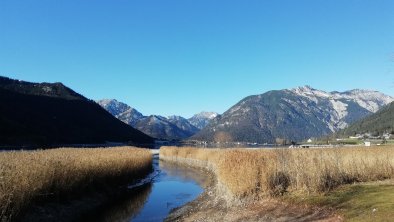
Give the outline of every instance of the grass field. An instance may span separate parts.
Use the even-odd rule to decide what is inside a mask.
[[[48,196],[53,196],[70,193],[77,190],[81,191],[89,189],[93,186],[97,187],[123,183],[127,181],[131,182],[135,179],[143,177],[150,172],[152,165],[152,156],[149,150],[127,147],[122,147],[118,148],[109,148],[87,149],[64,148],[40,151],[27,151],[5,152],[0,152],[0,221],[5,221],[10,220],[35,201],[40,199],[44,199]]]
[[[306,196],[297,194],[285,196],[284,200],[292,202],[298,205],[308,204],[314,206],[322,206],[334,209],[348,221],[391,221],[394,216],[394,181],[392,180],[387,183],[374,182],[376,183],[364,183],[342,186],[334,190],[323,195],[310,195]]]
[[[287,192],[316,193],[324,193],[330,191],[343,184],[350,184],[356,182],[376,181],[393,178],[394,176],[394,147],[392,147],[351,148],[307,149],[264,149],[256,150],[234,149],[207,149],[187,148],[165,147],[160,149],[160,155],[196,159],[212,163],[215,167],[218,180],[227,187],[231,194],[239,198],[248,197],[259,198],[267,195],[274,196],[282,195]]]

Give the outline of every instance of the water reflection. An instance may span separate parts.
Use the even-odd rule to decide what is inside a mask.
[[[140,212],[152,191],[152,182],[144,185],[137,187],[130,191],[124,198],[120,199],[113,203],[109,205],[104,209],[100,211],[98,211],[94,218],[89,218],[90,221],[113,222],[111,221],[124,222],[129,221],[136,215]]]
[[[205,175],[202,171],[192,167],[188,167],[184,165],[174,164],[175,163],[170,163],[163,161],[159,161],[159,165],[163,172],[162,173],[167,175],[165,176],[169,179],[173,178],[173,179],[177,180],[193,182],[197,183],[199,186],[203,187],[207,186],[210,181],[206,174]]]
[[[132,188],[134,196],[133,195],[121,202],[117,202],[107,208],[102,210],[100,214],[96,215],[96,218],[89,218],[90,221],[101,221],[105,222],[114,221],[118,222],[131,221],[135,222],[144,221],[163,221],[168,215],[172,209],[179,207],[194,199],[203,191],[202,187],[209,182],[205,175],[200,171],[193,168],[187,167],[180,165],[159,161],[157,154],[153,161],[153,165],[154,171],[151,175],[149,183],[142,186]]]
[[[153,180],[152,191],[148,199],[139,214],[133,217],[131,221],[163,221],[172,209],[179,207],[196,198],[203,191],[202,186],[208,182],[204,177],[203,173],[195,169],[179,165],[168,163],[161,161],[160,162],[157,156],[154,161],[154,169],[157,173],[155,178]]]
[[[202,187],[204,187],[209,181],[204,173],[196,169],[175,164],[159,161],[158,155],[155,155],[153,162],[153,173],[135,186],[124,187],[116,189],[105,190],[98,192],[85,193],[80,196],[76,196],[59,202],[55,200],[36,205],[31,207],[21,221],[99,221],[106,222],[113,221],[117,222],[134,221],[163,221],[168,215],[172,209],[179,207],[194,199],[203,191]]]
[[[80,196],[70,197],[63,200],[48,200],[44,202],[36,204],[30,207],[25,214],[16,220],[17,221],[29,222],[54,221],[60,222],[81,221],[128,221],[141,210],[150,194],[152,189],[152,184],[149,183],[132,190],[123,187],[115,190],[103,190],[85,193]]]
[[[158,160],[158,155],[156,155],[153,161],[153,173],[136,186],[130,186],[129,189],[125,188],[113,190],[106,192],[89,195],[70,202],[58,203],[48,203],[41,207],[32,208],[31,211],[22,221],[51,221],[55,218],[57,219],[52,221],[96,221],[100,222],[152,221],[163,221],[168,215],[172,209],[179,207],[195,199],[203,191],[202,187],[204,187],[209,181],[204,173],[196,169],[180,165],[163,162]]]

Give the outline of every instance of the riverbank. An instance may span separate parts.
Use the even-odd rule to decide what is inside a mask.
[[[207,169],[216,177],[216,184],[207,188],[205,193],[196,200],[171,214],[167,219],[181,221],[220,221],[224,219],[228,221],[303,221],[307,220],[340,221],[344,219],[348,220],[353,217],[346,212],[340,211],[340,204],[330,204],[335,191],[342,189],[350,184],[365,181],[377,181],[392,178],[393,168],[393,149],[388,147],[381,149],[352,148],[328,150],[271,151],[263,150],[258,151],[180,148],[161,148],[160,158],[169,161],[184,163]],[[304,184],[311,186],[300,189],[301,178],[293,177],[294,175],[303,176]],[[260,182],[271,178],[271,183],[264,184]],[[304,165],[305,169],[293,164],[298,162]],[[342,178],[348,178],[353,174],[353,180],[345,180]],[[382,215],[387,215],[388,211],[382,210]],[[309,181],[315,181],[315,183],[306,183],[309,175]],[[293,173],[303,169],[307,172]],[[309,162],[314,162],[315,166],[308,165]],[[388,192],[383,188],[382,195]],[[268,174],[279,176],[275,178]],[[384,209],[394,209],[386,206]],[[319,174],[318,170],[325,170]],[[319,201],[312,201],[319,197]],[[343,198],[338,202],[345,202]],[[364,212],[371,212],[364,208]],[[375,210],[375,216],[379,217]],[[378,185],[377,190],[382,188]],[[359,174],[362,170],[364,174]],[[352,166],[351,163],[357,164]]]
[[[204,188],[204,193],[193,201],[183,206],[172,211],[165,221],[254,221],[316,221],[320,220],[329,221],[342,221],[341,217],[335,214],[332,210],[319,207],[315,207],[304,205],[297,205],[271,198],[259,201],[247,200],[240,200],[234,199],[232,195],[229,196],[228,190],[218,181],[214,171],[214,165],[206,161],[196,160],[191,158],[171,157],[161,155],[160,159],[165,162],[184,165],[192,168],[196,168],[204,172],[209,182],[205,183]]]
[[[117,187],[121,185],[126,185],[133,181],[144,177],[152,171],[152,155],[149,150],[129,147],[118,147],[116,148],[77,149],[71,148],[65,148],[49,150],[5,152],[0,153],[0,202],[2,203],[0,207],[0,221],[8,221],[17,219],[23,215],[29,207],[48,200],[57,202],[87,193],[96,193],[96,191],[106,191],[111,190],[110,187]]]
[[[394,181],[385,181],[385,184],[377,182],[342,186],[334,191],[323,195],[313,195],[308,197],[297,195],[288,195],[281,198],[273,198],[252,202],[246,203],[242,205],[228,206],[224,199],[220,202],[214,191],[214,187],[208,187],[205,193],[201,195],[198,199],[172,212],[169,216],[166,221],[246,221],[254,222],[261,221],[355,221],[359,222],[376,221],[385,221],[389,222],[394,216]]]

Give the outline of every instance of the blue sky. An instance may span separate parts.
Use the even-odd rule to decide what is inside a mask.
[[[0,75],[35,82],[62,82],[90,99],[115,98],[136,108],[144,114],[181,115],[188,117],[203,110],[223,112],[247,95],[258,94],[274,89],[290,88],[302,85],[310,85],[315,88],[330,91],[342,91],[355,88],[375,89],[394,96],[394,0],[297,0],[259,1],[179,0],[110,0],[106,1],[0,0]]]

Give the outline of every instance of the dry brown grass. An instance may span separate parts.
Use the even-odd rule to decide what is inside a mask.
[[[65,148],[41,151],[27,151],[5,152],[0,152],[0,221],[6,221],[11,219],[16,215],[25,207],[37,200],[49,195],[54,195],[68,192],[78,190],[88,189],[90,185],[94,185],[98,183],[105,185],[120,180],[118,178],[127,177],[128,182],[144,176],[150,171],[152,162],[152,156],[149,150],[126,147],[118,148],[79,149],[71,148]]]
[[[394,178],[394,147],[373,147],[313,149],[266,149],[256,150],[234,149],[210,149],[188,148],[164,147],[160,149],[160,155],[174,157],[188,158],[208,161],[214,165],[218,181],[226,186],[229,192],[237,198],[249,197],[258,198],[269,195],[273,196],[280,195],[286,192],[319,193],[328,191],[342,184],[347,184],[355,182],[373,181]]]

